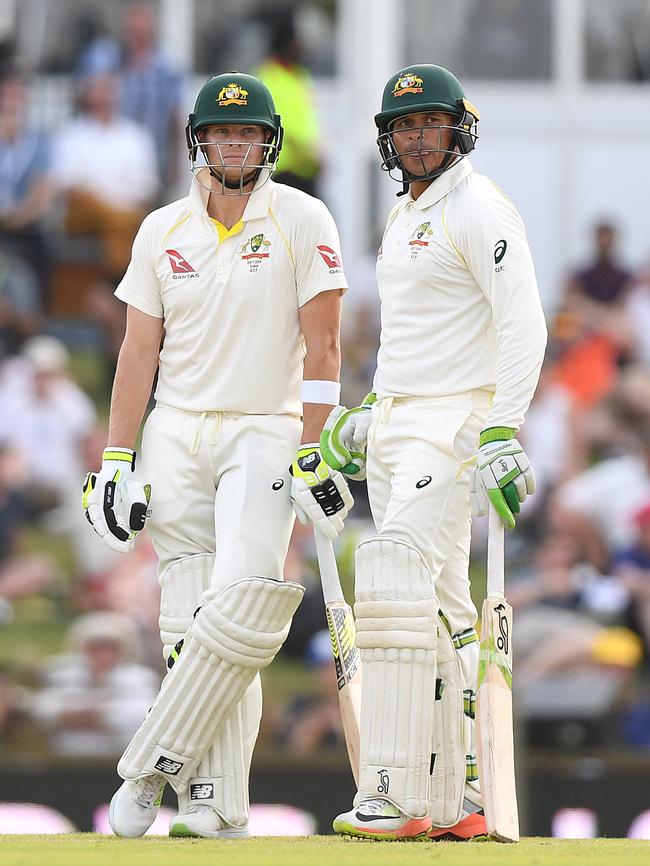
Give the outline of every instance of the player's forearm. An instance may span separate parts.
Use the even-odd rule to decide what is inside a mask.
[[[312,348],[305,357],[303,377],[304,381],[319,380],[338,382],[340,378],[340,346],[337,339],[333,338],[328,343]],[[302,442],[317,442],[324,424],[327,418],[335,404],[325,403],[315,403],[303,402],[303,431]]]
[[[133,449],[150,395],[154,376],[158,363],[158,356],[143,356],[136,348],[129,346],[125,341],[119,355],[112,393],[109,425],[108,444],[114,447],[123,447]]]

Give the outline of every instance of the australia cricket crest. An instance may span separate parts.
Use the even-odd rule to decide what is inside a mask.
[[[254,273],[258,271],[261,263],[264,259],[269,258],[270,254],[271,242],[265,238],[263,232],[250,237],[243,245],[240,251],[241,259],[249,264],[249,272]]]

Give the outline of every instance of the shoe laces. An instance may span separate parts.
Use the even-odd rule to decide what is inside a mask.
[[[156,775],[152,775],[143,777],[134,781],[137,787],[137,792],[135,796],[136,801],[145,808],[151,808],[162,792],[166,784],[166,780]]]
[[[364,800],[360,805],[357,810],[367,815],[374,815],[391,818],[401,817],[401,812],[395,805],[384,799],[380,798]]]

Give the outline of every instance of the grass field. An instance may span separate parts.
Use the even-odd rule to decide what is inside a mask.
[[[113,866],[204,866],[211,863],[217,866],[407,866],[425,864],[432,866],[498,866],[560,866],[614,864],[648,864],[650,856],[650,842],[619,839],[582,840],[578,841],[532,838],[523,840],[517,845],[500,845],[496,843],[380,843],[325,837],[295,838],[259,837],[246,840],[194,840],[154,837],[132,840],[89,834],[73,834],[56,836],[0,836],[0,863],[4,866]]]

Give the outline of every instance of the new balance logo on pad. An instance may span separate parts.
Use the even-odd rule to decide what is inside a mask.
[[[214,795],[214,785],[210,783],[197,783],[190,785],[190,800],[203,800],[212,799]]]
[[[154,767],[161,772],[170,775],[177,775],[184,765],[182,762],[175,761],[171,759],[161,755],[155,763]]]

